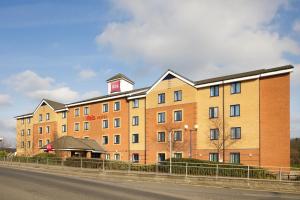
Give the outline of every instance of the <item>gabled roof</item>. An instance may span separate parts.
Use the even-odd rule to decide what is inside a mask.
[[[46,104],[51,107],[54,111],[57,110],[65,108],[65,104],[64,104],[54,101],[47,99],[43,99],[39,105],[37,107],[33,113],[35,113],[38,109],[38,108],[44,104]]]
[[[170,76],[170,75],[183,81],[184,82],[185,82],[190,85],[193,86],[195,85],[194,82],[187,78],[169,69],[160,77],[161,78],[157,80],[150,88],[146,93],[147,94],[155,87],[163,80],[168,76]]]
[[[65,108],[65,104],[64,104],[54,101],[47,99],[43,99],[55,110],[57,110]]]
[[[63,136],[50,143],[51,144],[53,149],[58,150],[79,150],[90,151],[101,152],[105,152],[105,149],[98,144],[95,140],[89,139],[85,139],[75,138],[71,136]],[[47,147],[47,145],[46,145],[41,148],[42,149],[46,149]]]
[[[121,73],[119,73],[117,74],[112,77],[108,79],[107,78],[107,82],[111,82],[111,81],[123,79],[131,83],[132,84],[134,84],[134,81],[133,81],[123,74]]]
[[[33,115],[33,113],[28,113],[26,114],[15,116],[16,119],[28,117],[32,117]]]

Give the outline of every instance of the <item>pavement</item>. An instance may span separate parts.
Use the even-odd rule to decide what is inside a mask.
[[[75,200],[132,200],[136,199],[141,200],[159,199],[166,200],[195,199],[199,200],[204,199],[208,200],[211,199],[231,199],[258,199],[262,200],[267,199],[300,199],[300,194],[274,192],[239,189],[235,189],[220,187],[211,187],[173,183],[153,182],[121,179],[115,178],[107,178],[99,176],[93,179],[73,175],[53,174],[39,171],[39,168],[34,171],[0,166],[0,200],[66,200],[70,199]]]

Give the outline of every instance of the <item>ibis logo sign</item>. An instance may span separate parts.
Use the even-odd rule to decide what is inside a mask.
[[[116,80],[118,81],[111,82],[111,93],[116,92],[120,92],[120,80]]]

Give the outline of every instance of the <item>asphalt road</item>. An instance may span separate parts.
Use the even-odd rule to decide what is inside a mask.
[[[176,184],[154,183],[141,181],[139,182],[135,181],[117,180],[116,178],[91,180],[84,178],[50,174],[3,167],[0,167],[0,200],[86,200],[111,200],[127,200],[135,199],[142,200],[159,199],[163,200],[196,199],[207,199],[205,200],[214,199],[272,199],[300,199],[300,195],[261,191],[242,190],[238,189],[222,188],[208,187]]]

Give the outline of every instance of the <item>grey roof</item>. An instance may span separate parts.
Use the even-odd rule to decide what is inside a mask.
[[[45,101],[55,110],[57,110],[65,108],[65,104],[64,104],[54,101],[48,99],[44,99],[44,101]]]
[[[105,152],[105,149],[98,144],[95,140],[89,139],[85,139],[75,138],[71,136],[63,136],[50,143],[55,150],[70,150],[74,149],[75,150],[92,151]],[[46,149],[47,147],[47,145],[46,145],[41,148],[42,149]]]
[[[228,80],[231,79],[242,78],[242,77],[258,75],[264,73],[273,72],[281,70],[291,69],[295,68],[291,65],[286,65],[284,66],[267,69],[261,69],[247,72],[235,74],[229,75],[213,78],[196,81],[194,82],[196,86],[197,85],[209,83],[220,81]]]
[[[115,93],[107,95],[100,96],[92,98],[79,101],[68,104],[66,105],[68,106],[72,104],[82,103],[95,100],[100,100],[105,98],[112,97],[125,94],[128,94],[141,91],[140,93],[136,93],[140,95],[140,94],[144,94],[147,92],[142,90],[146,90],[150,88],[148,87],[143,87],[145,88],[141,88],[128,91],[124,92]],[[136,94],[135,94],[131,96],[136,96]]]
[[[15,117],[15,118],[27,116],[29,115],[33,115],[33,113],[26,113],[28,114],[24,114],[16,116]]]
[[[123,74],[121,73],[119,73],[117,74],[112,77],[108,79],[107,78],[107,82],[114,81],[112,80],[124,79],[133,84],[134,84],[134,81],[133,81]]]

